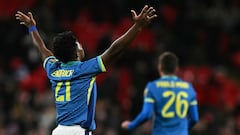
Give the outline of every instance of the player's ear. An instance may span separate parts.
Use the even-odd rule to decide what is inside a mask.
[[[179,67],[176,67],[175,73],[178,74],[180,70]]]
[[[80,61],[84,59],[85,55],[84,49],[83,48],[81,44],[77,41],[76,40],[77,50],[77,57],[78,57]]]
[[[83,49],[79,50],[77,50],[77,56],[80,61],[82,61],[84,59],[85,55],[85,53]]]
[[[158,72],[160,73],[162,68],[161,64],[158,64],[157,67]]]

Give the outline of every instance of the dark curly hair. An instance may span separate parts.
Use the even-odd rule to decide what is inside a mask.
[[[76,47],[77,47],[76,42],[77,41],[76,38],[71,31],[68,31],[60,33],[54,37],[53,42],[53,51],[54,55],[58,60],[63,62],[65,63],[69,61],[75,60],[77,58],[77,54]]]
[[[158,61],[158,65],[159,63],[161,65],[161,69],[163,73],[168,74],[174,74],[178,65],[178,57],[174,54],[171,52],[165,52],[159,56]]]

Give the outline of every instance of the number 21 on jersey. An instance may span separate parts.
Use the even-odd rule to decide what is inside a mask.
[[[188,100],[187,102],[188,93],[184,92],[186,91],[181,91],[177,93],[176,93],[173,91],[166,91],[162,94],[163,98],[168,98],[168,100],[164,106],[163,107],[161,113],[164,118],[171,118],[175,117],[175,115],[179,117],[180,118],[184,118],[187,114],[188,109],[189,105]],[[174,110],[169,109],[173,106],[174,109]],[[174,105],[175,102],[175,106],[172,105]]]
[[[67,82],[58,82],[56,87],[55,90],[55,100],[58,102],[70,101],[71,99],[71,95],[70,90],[71,86],[70,85],[70,81],[65,81]],[[64,94],[65,93],[64,95],[59,95],[59,92],[61,88],[64,88],[65,87],[64,91],[65,90]]]

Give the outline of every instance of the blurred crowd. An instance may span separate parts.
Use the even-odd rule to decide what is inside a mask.
[[[144,88],[147,82],[159,77],[156,67],[156,61],[159,54],[165,51],[172,51],[180,58],[180,64],[179,77],[192,83],[197,91],[200,116],[200,121],[195,128],[191,131],[191,135],[240,135],[240,129],[240,16],[240,0],[234,0],[111,0],[98,1],[90,0],[0,0],[0,118],[0,135],[50,135],[52,130],[55,126],[55,115],[54,98],[38,52],[34,46],[26,28],[18,24],[14,16],[18,9],[24,12],[32,11],[37,21],[37,26],[47,46],[51,49],[51,40],[56,33],[68,30],[73,31],[85,49],[88,59],[102,53],[113,41],[127,30],[132,24],[130,10],[135,9],[138,13],[145,4],[152,6],[157,10],[158,18],[140,33],[127,52],[122,55],[106,73],[102,74],[97,78],[98,88],[98,97],[96,113],[97,128],[94,134],[99,135],[149,135],[151,131],[151,120],[133,131],[125,131],[120,128],[121,121],[134,118],[141,109]]]

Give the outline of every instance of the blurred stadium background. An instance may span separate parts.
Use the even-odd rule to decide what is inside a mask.
[[[200,121],[190,135],[240,135],[240,37],[240,0],[106,0],[102,1],[88,0],[0,0],[0,135],[50,135],[51,130],[55,127],[55,113],[53,99],[48,80],[43,69],[39,54],[33,44],[26,28],[18,24],[14,16],[17,10],[32,11],[37,21],[37,25],[47,45],[51,49],[51,39],[58,32],[70,29],[74,32],[85,49],[88,58],[98,55],[109,46],[112,41],[128,29],[132,23],[130,10],[134,9],[139,12],[145,3],[154,6],[159,17],[141,32],[128,51],[107,72],[98,77],[98,98],[96,115],[97,125],[96,135],[149,135],[151,131],[151,122],[147,122],[136,130],[131,132],[121,130],[120,125],[122,120],[134,118],[141,109],[143,90],[147,82],[158,77],[156,66],[156,58],[163,51],[172,51],[180,57],[180,67],[179,76],[188,81],[192,82],[198,94]]]

